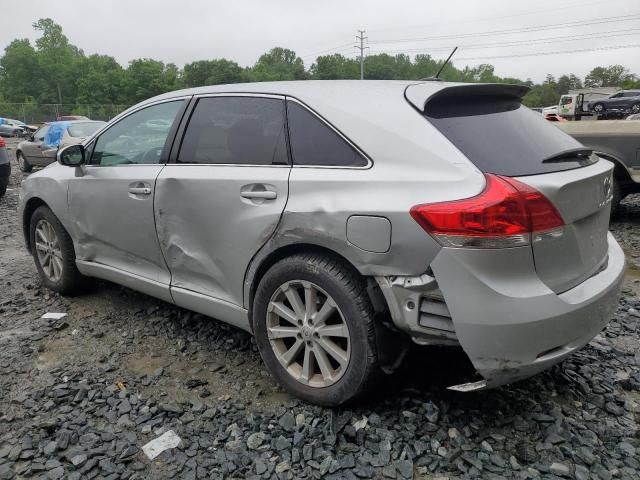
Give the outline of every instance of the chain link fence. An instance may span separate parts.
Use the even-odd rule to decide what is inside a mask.
[[[72,115],[84,116],[94,120],[100,120],[107,121],[111,119],[121,112],[129,107],[129,105],[116,105],[98,104],[94,105],[82,104],[43,104],[21,103],[0,103],[0,117],[9,118],[19,120],[25,123],[38,125],[47,122],[54,121],[63,116]]]

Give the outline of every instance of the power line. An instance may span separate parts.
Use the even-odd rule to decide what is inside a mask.
[[[528,53],[524,53],[509,55],[483,56],[479,57],[465,57],[456,59],[459,61],[482,60],[489,59],[496,59],[513,58],[556,55],[562,54],[587,52],[594,51],[614,50],[632,48],[639,48],[640,44],[632,44],[630,45],[608,46],[591,48],[557,51],[546,52]]]
[[[498,48],[513,46],[547,44],[566,41],[575,41],[614,37],[634,35],[640,33],[640,27],[633,29],[624,29],[593,34],[589,33],[582,34],[540,38],[528,40],[521,40],[509,42],[497,42],[492,43],[459,45],[460,49],[481,49],[497,47]],[[378,53],[398,53],[444,51],[450,51],[454,46],[444,46],[445,47],[409,49],[385,50],[387,49],[374,50],[371,52]]]
[[[463,24],[474,23],[504,19],[527,15],[534,13],[550,13],[577,7],[583,8],[589,6],[601,4],[610,4],[613,0],[601,0],[599,1],[591,2],[589,3],[579,2],[571,4],[566,4],[560,7],[550,9],[546,8],[538,8],[507,15],[493,16],[481,18],[475,18],[467,20],[457,21],[450,21],[427,24],[419,25],[390,27],[381,29],[371,29],[377,32],[383,32],[401,29],[422,29],[435,26],[441,26],[444,22],[448,25],[457,24]]]
[[[370,48],[364,45],[364,41],[369,38],[364,36],[365,32],[364,30],[358,30],[358,34],[355,39],[359,41],[359,45],[354,46],[359,49],[360,53],[359,57],[360,61],[360,79],[363,80],[364,78],[364,50]]]
[[[337,50],[340,51],[350,49],[353,47],[351,43],[347,44],[345,44],[341,45],[331,48],[315,52],[315,53],[308,54],[306,55],[302,55],[301,58],[307,58],[327,53],[331,53]]]
[[[401,43],[412,42],[431,41],[445,39],[454,39],[484,36],[495,36],[529,32],[536,31],[552,30],[562,28],[588,26],[606,23],[615,23],[640,19],[640,14],[627,15],[610,17],[599,19],[584,20],[575,22],[569,22],[547,25],[543,25],[491,31],[437,36],[382,40],[369,42],[375,44]]]

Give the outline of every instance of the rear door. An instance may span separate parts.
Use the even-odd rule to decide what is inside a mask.
[[[536,113],[522,106],[520,100],[525,91],[519,91],[518,87],[486,85],[472,86],[467,85],[460,87],[449,87],[428,99],[424,108],[424,116],[483,172],[516,178],[540,191],[553,203],[562,216],[565,226],[560,230],[533,234],[531,240],[536,270],[541,279],[548,287],[557,292],[565,291],[580,283],[597,271],[605,264],[608,250],[607,235],[612,195],[612,164],[589,155],[582,145]]]
[[[275,231],[287,200],[290,168],[286,140],[284,99],[276,96],[223,95],[198,97],[188,119],[181,143],[172,154],[172,159],[157,178],[155,204],[156,224],[161,246],[171,272],[171,286],[174,297],[196,293],[239,306],[243,305],[243,282],[250,259]]]

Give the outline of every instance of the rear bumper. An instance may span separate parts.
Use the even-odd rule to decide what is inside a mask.
[[[529,247],[508,249],[500,251],[485,251],[443,248],[431,265],[452,319],[456,338],[479,373],[487,381],[481,383],[480,388],[491,388],[529,377],[561,361],[585,345],[605,327],[616,308],[624,274],[624,253],[610,233],[608,237],[608,262],[606,268],[574,288],[561,294],[554,293],[537,277]],[[400,303],[396,312],[407,312]],[[389,302],[389,290],[384,294]],[[410,332],[415,339],[416,333]]]

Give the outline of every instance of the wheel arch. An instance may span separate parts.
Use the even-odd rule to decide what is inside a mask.
[[[22,217],[22,221],[23,233],[25,241],[25,244],[29,253],[33,253],[30,238],[30,226],[31,218],[36,209],[42,206],[50,207],[45,201],[38,197],[31,197],[25,204]]]
[[[600,157],[612,162],[614,165],[614,175],[616,179],[624,183],[633,181],[627,168],[622,161],[613,154],[596,150],[594,153]]]
[[[253,301],[256,290],[261,280],[269,269],[279,261],[294,255],[302,253],[314,253],[339,259],[345,263],[353,272],[364,277],[368,282],[369,288],[367,288],[369,295],[375,310],[378,311],[386,310],[388,307],[380,289],[372,278],[364,276],[354,263],[346,257],[335,251],[329,248],[315,244],[309,243],[293,243],[284,245],[265,251],[267,245],[255,256],[248,268],[245,278],[245,306],[248,310],[249,318],[251,318]],[[250,322],[252,327],[254,322]]]

